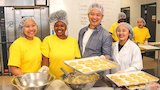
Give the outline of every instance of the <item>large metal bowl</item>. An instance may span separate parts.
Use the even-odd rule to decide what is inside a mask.
[[[18,89],[25,90],[44,90],[49,84],[50,86],[51,81],[55,78],[52,77],[52,75],[44,73],[27,73],[29,74],[25,74],[21,76],[17,76],[13,78],[12,83],[12,84],[18,88]]]
[[[93,87],[93,86],[99,78],[99,75],[97,74],[93,74],[89,75],[79,74],[76,75],[72,73],[70,75],[64,78],[64,82],[74,90],[87,90]],[[75,80],[80,80],[80,82],[79,82]]]
[[[94,82],[92,82],[84,84],[75,84],[65,83],[74,90],[90,90],[88,89],[92,88],[96,81]]]

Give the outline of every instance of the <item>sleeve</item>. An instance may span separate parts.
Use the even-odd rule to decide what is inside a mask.
[[[75,39],[75,57],[77,58],[81,58],[80,50],[78,44],[78,43]]]
[[[49,45],[49,40],[47,36],[43,41],[41,45],[41,50],[42,54],[46,57],[49,57],[49,50],[50,52]]]
[[[8,66],[15,66],[20,67],[21,63],[21,56],[20,47],[16,44],[18,43],[14,43],[10,46],[9,51],[9,57]]]
[[[151,37],[148,27],[147,29],[147,33],[146,31],[147,35],[146,37],[147,39]]]
[[[124,70],[124,72],[128,72],[135,71],[138,69],[134,67],[129,67],[131,68],[126,68],[128,69]]]
[[[113,33],[115,28],[114,25],[113,23],[109,29],[109,32],[112,34]]]
[[[112,36],[111,35],[107,35],[104,40],[102,46],[102,54],[105,55],[109,56],[111,58],[112,44]]]
[[[143,69],[143,65],[141,53],[139,47],[138,46],[133,49],[132,57],[132,61],[131,65],[130,70],[133,70],[133,66],[136,70],[142,70]],[[129,70],[129,69],[128,68],[128,70]]]
[[[133,30],[133,41],[135,41],[135,35],[136,31],[135,33],[135,27],[131,30]]]

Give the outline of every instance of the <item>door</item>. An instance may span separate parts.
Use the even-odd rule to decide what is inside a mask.
[[[146,26],[149,30],[151,37],[149,40],[149,42],[155,42],[156,40],[155,41],[156,37],[156,3],[153,3],[149,4],[141,5],[141,17],[144,18],[145,22],[146,20]],[[149,52],[145,54],[147,55],[145,56],[148,56],[154,58],[155,58],[155,52]]]
[[[155,3],[150,3],[152,4],[147,4],[141,5],[141,17],[145,19],[146,22],[146,26],[149,30],[151,37],[149,40],[149,42],[155,42],[156,40],[155,41],[156,37],[156,8],[157,4]],[[156,76],[156,70],[158,72],[156,65],[154,68],[146,69],[144,71]],[[151,51],[153,52],[146,52],[145,55],[146,56],[148,57],[155,58],[155,51]]]
[[[130,23],[130,7],[123,7],[125,8],[121,8],[121,12],[123,12],[127,15],[126,16],[127,23]]]

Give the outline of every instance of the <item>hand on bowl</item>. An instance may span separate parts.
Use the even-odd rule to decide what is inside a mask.
[[[44,73],[48,72],[49,68],[47,66],[43,66],[37,71],[39,72],[43,72]]]

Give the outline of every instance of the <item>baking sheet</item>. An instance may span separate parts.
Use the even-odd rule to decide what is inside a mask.
[[[151,82],[156,82],[160,79],[147,73],[142,71],[136,71],[134,72],[120,73],[118,73],[106,75],[109,79],[113,81],[116,85],[120,87],[121,86],[127,86],[136,85],[143,84]]]
[[[139,44],[139,47],[147,50],[156,50],[160,49],[160,48],[155,46],[142,44]]]
[[[160,42],[150,42],[147,44],[154,45],[160,45]]]
[[[108,70],[109,69],[115,68],[119,65],[118,64],[112,61],[108,60],[104,60],[97,56],[93,57],[83,58],[82,59],[68,60],[64,61],[65,64],[84,74],[90,74],[100,71]]]
[[[142,89],[146,89],[146,88],[145,84],[142,84],[138,85],[126,86],[127,89],[131,90]]]

